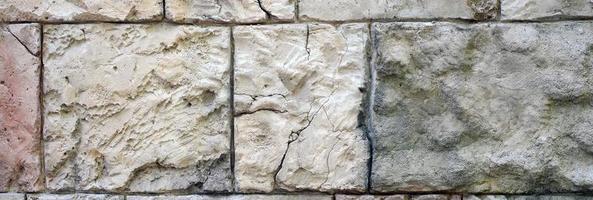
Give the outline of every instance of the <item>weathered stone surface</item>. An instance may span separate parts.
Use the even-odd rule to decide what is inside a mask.
[[[25,200],[25,194],[19,193],[0,193],[0,199],[5,200]]]
[[[463,197],[465,198],[463,199],[472,200],[593,200],[593,197],[589,196],[557,196],[553,195],[531,196],[514,196],[494,195],[468,195]]]
[[[566,18],[593,17],[593,1],[589,0],[513,0],[501,0],[501,4],[502,18],[506,20],[532,20],[543,19]]]
[[[442,195],[438,194],[432,195],[413,195],[409,197],[405,195],[342,195],[338,194],[335,199],[338,200],[404,200],[408,199],[415,200],[461,200],[461,195]]]
[[[40,31],[39,24],[15,24],[13,25],[0,25],[0,153],[0,191],[36,191],[41,189],[43,181],[40,175],[41,171],[40,124],[39,77],[41,62],[39,57]]]
[[[431,195],[414,195],[410,197],[410,200],[461,200],[461,196],[459,195],[449,195],[437,194],[433,194]]]
[[[162,0],[68,0],[2,0],[0,4],[0,21],[48,21],[52,22],[67,21],[141,21],[161,19],[163,14],[162,4]]]
[[[294,12],[295,0],[167,0],[166,6],[166,12],[167,18],[174,21],[183,22],[209,21],[220,22],[229,22],[248,23],[259,22],[267,20],[280,21],[288,21],[294,19]]]
[[[406,196],[404,195],[343,195],[337,194],[335,199],[338,200],[406,200]]]
[[[299,0],[299,18],[307,20],[342,21],[349,20],[374,19],[390,19],[394,18],[405,19],[417,19],[448,18],[469,19],[482,20],[496,18],[498,11],[498,4],[496,0],[393,0],[389,1],[381,0],[336,0],[332,1],[322,0]]]
[[[225,195],[218,196],[196,195],[188,195],[184,196],[128,196],[127,199],[130,200],[331,200],[333,196],[329,195],[237,195],[223,196]]]
[[[373,31],[375,53],[373,61],[377,71],[373,110],[374,156],[372,175],[373,190],[377,192],[408,191],[449,191],[506,193],[591,191],[593,183],[593,133],[592,82],[591,70],[593,66],[593,23],[568,23],[514,24],[489,24],[467,25],[444,23],[375,23]]]
[[[230,66],[229,29],[221,27],[174,26],[165,24],[151,25],[88,24],[84,25],[44,25],[44,87],[45,123],[44,132],[47,184],[50,189],[66,189],[153,192],[174,191],[218,191],[230,189],[229,132],[229,70]]]
[[[293,191],[302,190],[334,191],[339,190],[364,191],[366,185],[368,154],[367,140],[361,129],[357,118],[362,109],[361,105],[366,75],[366,45],[368,41],[367,27],[363,24],[348,24],[340,26],[295,24],[297,25],[252,26],[237,27],[235,31],[235,113],[236,183],[240,191],[262,191],[267,192],[277,189]]]
[[[30,194],[32,195],[27,195],[27,200],[122,200],[126,199],[122,196],[117,195],[95,194],[66,194],[62,195],[58,194]]]

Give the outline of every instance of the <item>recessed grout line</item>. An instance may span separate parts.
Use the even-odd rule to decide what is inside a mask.
[[[230,104],[230,161],[230,165],[232,177],[231,184],[233,193],[236,189],[235,166],[235,126],[234,117],[235,113],[234,98],[234,91],[235,87],[234,76],[234,69],[235,61],[234,59],[235,55],[234,32],[234,27],[231,25],[229,34],[230,52],[230,76],[229,80],[230,88],[230,98],[229,96]]]
[[[39,49],[39,53],[38,57],[40,61],[39,71],[38,90],[39,109],[38,111],[40,115],[39,118],[40,122],[39,127],[39,141],[40,171],[40,179],[44,192],[47,188],[46,183],[45,160],[44,129],[45,117],[44,112],[45,108],[44,103],[44,69],[45,67],[43,58],[44,42],[44,24],[39,24]]]
[[[366,96],[366,104],[364,109],[366,113],[365,120],[366,128],[365,132],[367,137],[369,156],[367,174],[367,194],[370,194],[372,190],[372,173],[374,154],[373,137],[372,139],[373,132],[372,115],[373,97],[375,88],[374,87],[374,75],[375,71],[372,59],[373,57],[374,50],[373,46],[374,42],[374,38],[372,34],[372,19],[367,24],[368,33],[367,52],[366,58],[367,60],[368,76]]]

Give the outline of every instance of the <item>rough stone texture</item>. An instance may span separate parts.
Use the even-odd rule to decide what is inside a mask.
[[[551,195],[547,196],[548,195],[538,196],[514,196],[494,195],[468,195],[463,197],[465,198],[463,199],[472,200],[593,200],[593,197],[587,196],[555,196]]]
[[[335,200],[405,200],[407,199],[405,195],[345,195],[337,194]]]
[[[15,193],[0,193],[0,199],[3,200],[25,200],[25,194]]]
[[[229,105],[230,29],[222,27],[201,28],[197,26],[151,25],[88,24],[84,25],[44,25],[44,89],[45,123],[44,132],[47,185],[52,190],[71,189],[146,192],[185,191],[221,191],[230,189],[229,133],[230,127]]]
[[[223,196],[225,195],[218,196],[196,195],[188,195],[186,196],[128,196],[126,200],[331,200],[333,196],[329,195],[239,195]]]
[[[366,187],[368,152],[367,140],[361,129],[357,118],[362,109],[361,105],[364,91],[367,66],[366,62],[366,45],[368,41],[368,30],[366,24],[347,24],[342,26],[297,24],[297,25],[252,26],[237,27],[235,31],[235,113],[236,183],[240,191],[262,191],[267,192],[277,189],[292,191],[299,190],[332,191],[339,190],[364,191]]]
[[[591,71],[593,64],[593,23],[488,24],[468,25],[444,23],[381,23],[374,25],[373,33],[375,54],[373,60],[377,73],[373,110],[374,132],[373,190],[378,192],[397,191],[450,191],[507,193],[592,191],[593,181],[593,135],[592,80]]]
[[[434,194],[432,195],[414,195],[410,197],[410,200],[461,200],[461,196],[459,195],[446,195],[438,194]]]
[[[390,19],[394,18],[403,19],[415,19],[420,18],[424,19],[443,18],[451,18],[481,20],[496,18],[498,11],[498,5],[497,0],[392,0],[388,1],[384,0],[335,0],[331,1],[323,0],[299,0],[299,15],[300,19],[311,20],[336,21],[371,19]]]
[[[0,153],[0,191],[36,191],[42,188],[41,168],[40,159],[41,154],[40,141],[40,123],[39,80],[41,61],[39,57],[40,31],[39,24],[15,24],[13,25],[0,25]]]
[[[48,21],[52,22],[67,21],[141,21],[161,19],[163,14],[162,0],[0,0],[0,21]]]
[[[166,7],[166,14],[168,19],[179,22],[211,21],[214,22],[229,22],[248,23],[259,22],[267,20],[280,21],[288,21],[294,19],[294,12],[295,0],[167,0]]]
[[[57,194],[30,194],[32,195],[27,195],[27,200],[122,200],[126,199],[122,196],[116,195],[94,194],[63,194],[65,195]]]
[[[544,19],[567,18],[593,17],[593,1],[589,0],[501,0],[501,4],[502,18],[505,20],[531,20]]]

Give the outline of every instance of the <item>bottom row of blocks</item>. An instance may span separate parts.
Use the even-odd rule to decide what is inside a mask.
[[[278,200],[282,199],[299,200],[329,200],[333,199],[340,200],[460,200],[464,199],[473,200],[533,200],[539,199],[546,200],[593,200],[593,196],[559,195],[549,195],[517,196],[493,195],[447,195],[443,194],[425,195],[343,195],[339,194],[335,195],[194,195],[172,196],[160,195],[162,196],[129,196],[101,194],[33,194],[11,193],[2,193],[0,196],[0,200],[16,200],[20,199],[35,200],[101,200],[105,199],[110,200],[170,200],[220,200],[224,199],[241,200]]]

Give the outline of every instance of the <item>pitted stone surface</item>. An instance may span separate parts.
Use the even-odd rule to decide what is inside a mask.
[[[122,196],[118,195],[94,194],[32,194],[27,196],[27,200],[122,200],[126,199]]]
[[[42,188],[43,182],[40,174],[41,170],[40,126],[39,77],[41,62],[39,57],[40,27],[36,24],[16,24],[12,25],[0,25],[0,191],[37,191]]]
[[[237,27],[234,31],[235,45],[235,113],[236,183],[239,190],[245,192],[258,191],[269,192],[275,189],[294,191],[300,190],[333,191],[343,190],[354,191],[364,191],[366,187],[367,167],[369,153],[367,141],[359,125],[358,117],[361,110],[367,68],[366,59],[366,45],[368,41],[368,30],[365,24],[348,24],[340,26],[295,24],[297,25],[252,26]]]
[[[329,195],[242,195],[218,196],[196,195],[188,195],[184,196],[128,196],[127,199],[130,200],[331,200],[333,196]]]
[[[374,157],[372,174],[373,190],[377,192],[410,191],[444,191],[510,193],[591,191],[593,183],[593,121],[592,82],[591,70],[593,66],[593,23],[571,23],[478,24],[468,25],[445,23],[379,23],[374,25],[373,33],[375,54],[373,60],[377,73],[377,81],[373,99]]]
[[[268,20],[277,21],[288,21],[294,19],[295,4],[295,0],[167,0],[166,7],[167,18],[174,21],[181,22],[210,21],[215,22],[226,22],[249,23],[260,22]]]
[[[335,198],[337,200],[405,200],[407,199],[405,195],[345,195],[337,194]]]
[[[371,19],[416,19],[451,18],[481,20],[496,18],[498,11],[498,5],[497,0],[392,0],[388,1],[384,0],[335,0],[331,1],[323,0],[299,0],[299,15],[300,19],[311,20],[336,21]]]
[[[501,0],[501,4],[502,18],[505,20],[536,20],[541,19],[568,18],[589,17],[593,17],[593,1],[589,0]]]
[[[47,185],[52,190],[67,189],[148,192],[183,191],[224,191],[230,189],[229,132],[229,71],[230,65],[229,28],[219,27],[202,28],[197,26],[151,25],[88,24],[84,25],[44,25],[44,91],[45,123],[44,132]]]
[[[163,13],[162,0],[2,0],[0,3],[0,21],[51,21],[49,22],[72,21],[138,21],[157,20],[162,18]]]

